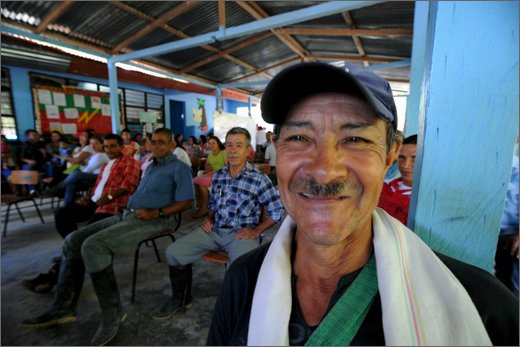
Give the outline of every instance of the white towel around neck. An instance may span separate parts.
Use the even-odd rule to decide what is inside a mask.
[[[489,337],[471,298],[458,280],[422,240],[398,221],[379,208],[372,213],[374,237],[373,241],[377,267],[377,275],[383,315],[383,327],[386,345],[436,345],[441,346],[458,345],[492,345]],[[295,225],[289,215],[284,221],[274,239],[265,257],[259,273],[252,304],[248,336],[248,345],[265,346],[281,346],[289,344],[288,328],[292,305],[291,280],[291,249],[292,235]]]

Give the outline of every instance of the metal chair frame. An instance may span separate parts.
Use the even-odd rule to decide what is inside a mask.
[[[14,204],[19,216],[21,220],[25,223],[25,219],[18,205],[18,203],[25,201],[32,201],[39,217],[42,223],[45,224],[41,213],[35,201],[33,196],[19,196],[10,194],[6,194],[1,196],[1,204],[7,206],[5,217],[3,233],[3,237],[7,236],[6,235],[8,222],[9,222],[9,218],[11,206]],[[40,176],[38,171],[30,170],[13,170],[10,179],[11,183],[15,185],[38,185],[40,180]]]
[[[149,248],[148,244],[149,240],[152,243],[154,250],[158,263],[160,263],[161,259],[156,245],[155,240],[162,237],[171,237],[172,243],[175,242],[175,238],[173,234],[180,228],[182,216],[182,212],[181,212],[174,215],[174,218],[177,224],[175,225],[174,229],[166,229],[162,231],[157,235],[140,241],[135,249],[133,273],[131,295],[131,302],[134,303],[135,301],[135,292],[137,276],[137,270],[139,258],[139,250],[144,243]]]

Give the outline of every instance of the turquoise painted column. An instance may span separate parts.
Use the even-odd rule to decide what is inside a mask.
[[[406,114],[406,119],[404,132],[406,137],[418,133],[419,103],[421,94],[423,87],[422,82],[424,78],[424,70],[427,36],[429,24],[429,12],[430,4],[426,1],[415,1],[413,38],[412,49],[412,60],[410,68],[410,93],[407,101]]]
[[[510,174],[512,153],[518,129],[519,89],[518,44],[519,40],[518,25],[519,2],[430,2],[424,57],[424,71],[419,102],[419,140],[413,189],[409,226],[434,249],[451,256],[491,271],[499,228],[499,221]]]
[[[11,82],[13,101],[17,126],[17,131],[18,139],[25,140],[25,131],[31,128],[35,128],[35,118],[30,82],[30,78],[27,69],[13,67],[9,67]]]

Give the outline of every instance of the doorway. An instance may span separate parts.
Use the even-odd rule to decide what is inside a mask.
[[[186,107],[185,102],[181,101],[174,100],[170,100],[170,119],[171,129],[175,134],[184,133],[185,123]]]

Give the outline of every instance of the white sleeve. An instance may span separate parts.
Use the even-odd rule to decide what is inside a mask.
[[[106,154],[104,153],[94,153],[90,158],[88,164],[82,171],[86,173],[95,173],[95,171],[100,169],[104,164],[108,162],[108,158]]]

